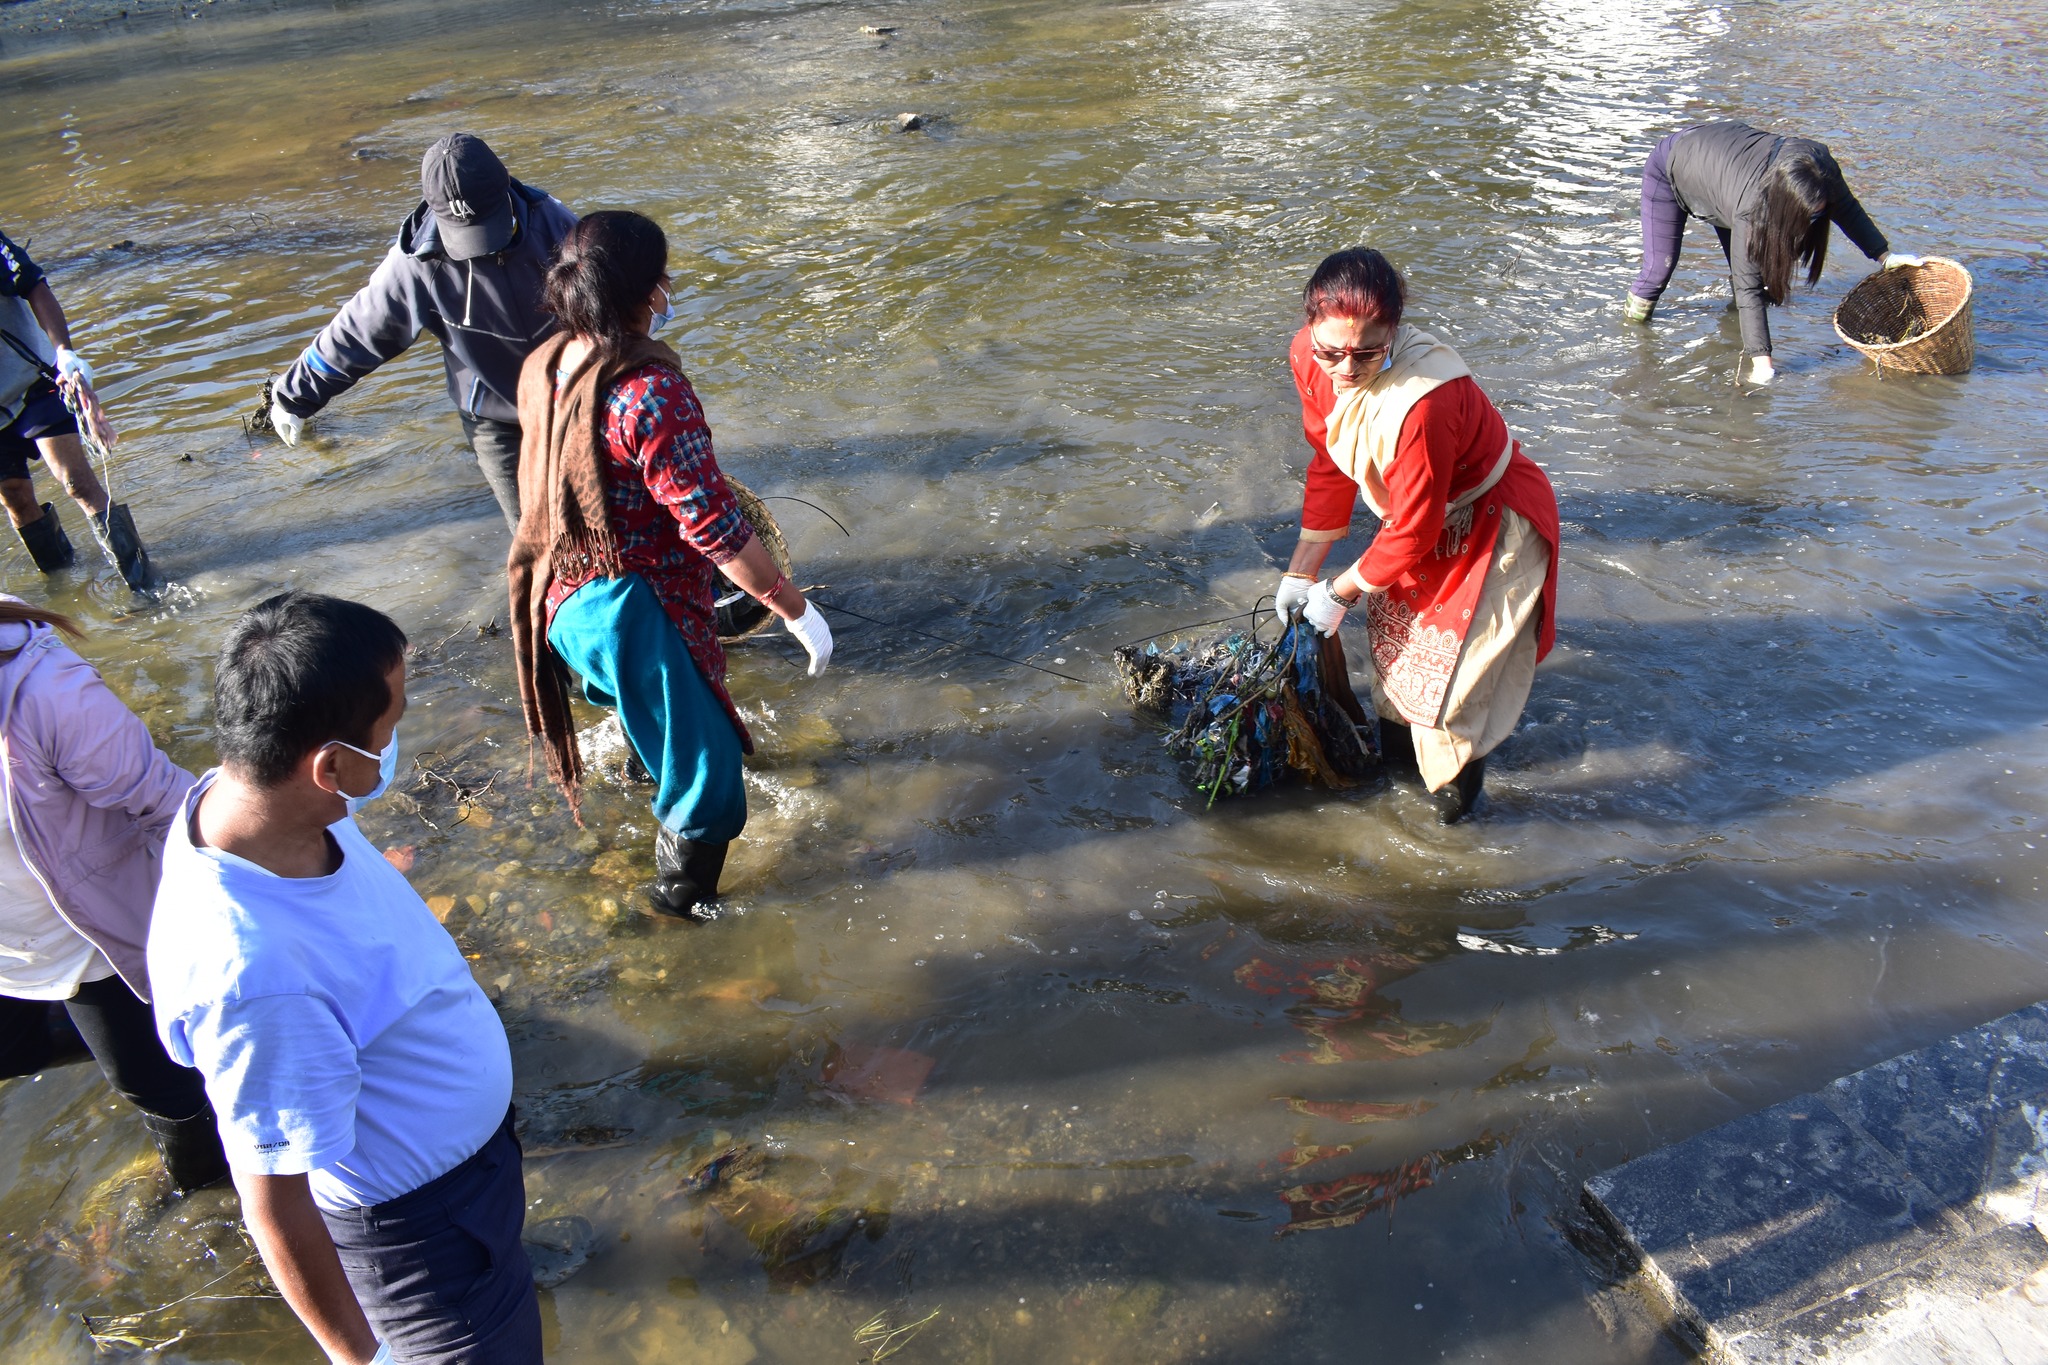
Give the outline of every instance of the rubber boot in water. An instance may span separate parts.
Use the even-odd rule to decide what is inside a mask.
[[[703,910],[703,903],[715,898],[729,844],[689,841],[663,826],[658,828],[656,843],[656,882],[649,894],[650,904],[658,913],[704,922],[714,917]]]
[[[181,1195],[215,1184],[228,1177],[229,1171],[212,1107],[208,1105],[195,1115],[178,1120],[144,1112],[143,1123],[155,1144],[175,1192]]]
[[[1379,717],[1378,722],[1378,736],[1380,752],[1383,764],[1390,771],[1412,776],[1419,773],[1419,765],[1410,726],[1402,721]]]
[[[141,543],[128,504],[110,504],[106,512],[89,518],[93,532],[107,558],[120,572],[132,591],[147,592],[153,587],[154,576],[147,552]]]
[[[74,562],[75,552],[62,527],[53,504],[45,502],[42,506],[42,516],[36,520],[16,528],[22,542],[31,555],[38,569],[47,574],[69,566]]]
[[[1463,767],[1453,781],[1431,795],[1436,806],[1439,823],[1449,825],[1459,822],[1471,812],[1481,793],[1484,778],[1485,758],[1481,756],[1472,759]]]

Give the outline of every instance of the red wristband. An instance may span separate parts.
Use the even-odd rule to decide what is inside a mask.
[[[789,581],[786,575],[779,572],[776,580],[766,592],[752,595],[765,604],[769,604],[783,590],[789,586]]]

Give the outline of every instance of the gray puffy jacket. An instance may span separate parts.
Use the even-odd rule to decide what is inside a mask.
[[[464,261],[450,260],[441,249],[436,222],[424,201],[412,212],[368,283],[347,303],[278,382],[273,397],[296,416],[310,416],[387,361],[401,355],[425,330],[441,341],[450,398],[465,416],[517,423],[517,382],[526,355],[555,328],[554,319],[540,309],[541,288],[559,243],[579,219],[553,196],[513,179],[511,185],[520,230],[509,247],[499,253]]]

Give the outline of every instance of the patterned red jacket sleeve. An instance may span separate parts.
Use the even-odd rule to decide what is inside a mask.
[[[646,485],[657,501],[674,517],[684,541],[715,564],[726,564],[743,550],[754,534],[715,460],[711,432],[693,388],[683,375],[662,366],[645,368],[632,382],[645,385],[645,392],[635,396],[635,458],[645,472]]]

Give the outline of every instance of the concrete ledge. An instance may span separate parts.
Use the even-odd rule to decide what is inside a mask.
[[[1586,1182],[1585,1206],[1708,1358],[1733,1363],[2048,1361],[2048,1206],[2048,1001],[1621,1165]]]

